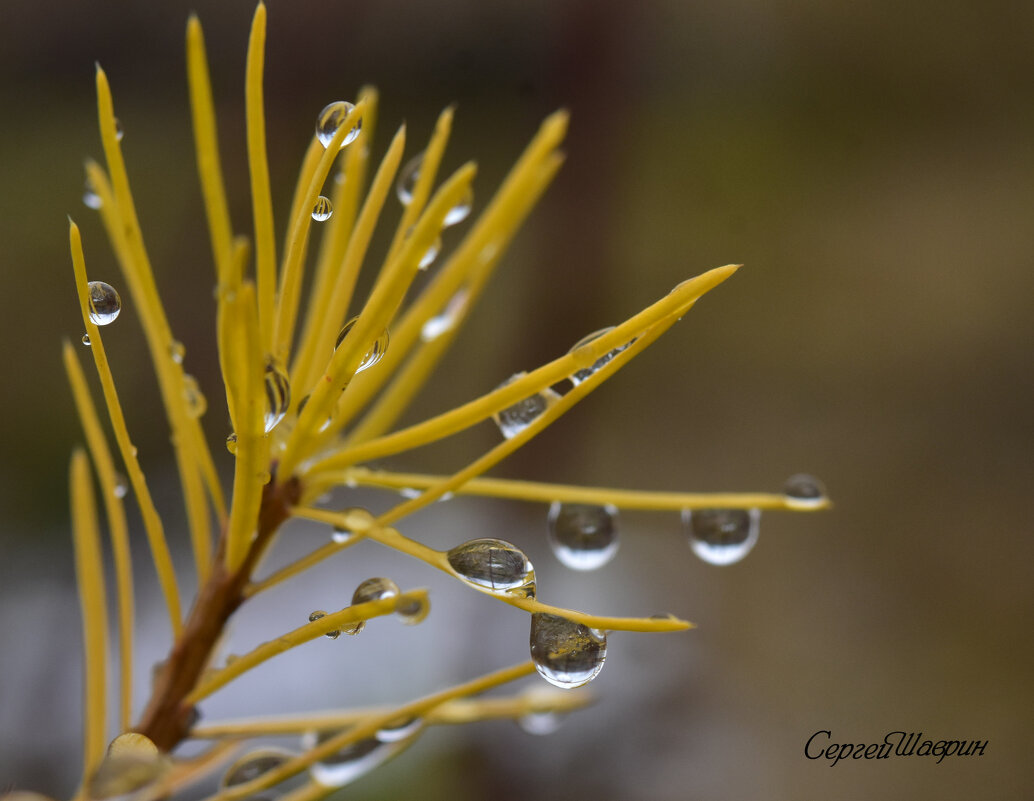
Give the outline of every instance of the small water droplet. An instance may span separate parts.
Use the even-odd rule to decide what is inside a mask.
[[[472,210],[474,198],[473,187],[469,186],[460,200],[447,212],[443,220],[443,227],[448,227],[460,223],[468,217]]]
[[[396,606],[395,615],[400,621],[406,625],[416,625],[426,619],[430,611],[430,604],[428,600],[419,598],[412,598],[407,601],[402,602]]]
[[[114,119],[115,135],[116,141],[121,142],[124,136],[124,130],[120,120],[116,116]]]
[[[382,333],[370,346],[356,370],[356,374],[377,364],[383,357],[389,342],[389,331],[385,328]],[[353,329],[359,318],[355,316],[345,324],[340,331],[335,344],[335,350],[339,347],[349,333]]]
[[[759,531],[760,509],[701,509],[697,510],[682,510],[683,522],[689,533],[689,541],[693,551],[701,560],[714,565],[728,565],[742,560],[757,543]]]
[[[376,577],[362,581],[356,589],[352,598],[352,606],[367,602],[396,596],[400,594],[400,590],[395,582],[388,578]],[[364,630],[367,621],[363,620],[343,627],[344,634],[356,635]]]
[[[84,190],[82,198],[83,203],[89,208],[95,210],[102,208],[103,202],[100,196],[96,191],[91,180],[87,178],[84,185]]]
[[[548,537],[550,545],[557,559],[568,568],[585,571],[597,569],[611,560],[618,550],[619,544],[616,524],[617,508],[609,504],[604,506],[554,502],[550,508],[548,518]]]
[[[204,415],[207,409],[207,401],[196,380],[191,374],[183,374],[183,396],[186,402],[188,415],[193,419],[197,419]]]
[[[396,742],[410,738],[419,732],[423,725],[423,720],[418,717],[406,717],[391,722],[376,732],[375,738],[384,743]]]
[[[438,236],[421,258],[418,264],[418,270],[426,270],[434,261],[438,255],[442,247],[442,241],[440,236]]]
[[[322,222],[327,220],[333,215],[333,206],[331,200],[325,196],[320,195],[315,202],[312,212],[312,219],[318,222]]]
[[[182,364],[185,356],[185,348],[183,344],[177,340],[172,340],[169,345],[169,355],[173,362],[177,364]]]
[[[326,616],[326,612],[322,610],[317,610],[309,614],[308,618],[309,622],[314,622]],[[339,630],[327,631],[324,636],[331,639],[336,639],[343,633]]]
[[[424,156],[423,151],[409,160],[403,167],[399,174],[396,184],[396,191],[399,201],[403,206],[407,206],[412,202],[414,189],[418,179]]]
[[[373,735],[353,743],[310,767],[310,775],[319,784],[325,787],[340,788],[354,781],[377,767],[408,746],[413,736],[390,742],[383,742]],[[302,738],[304,748],[309,749],[323,743],[341,732],[325,732],[315,733],[309,732]]]
[[[331,537],[333,542],[340,544],[344,544],[353,538],[354,533],[343,528],[338,527],[334,527]]]
[[[110,324],[118,317],[121,310],[121,300],[116,290],[110,285],[102,281],[90,281],[88,285],[89,317],[94,324],[101,326]]]
[[[811,509],[822,506],[827,501],[827,494],[824,484],[814,476],[807,474],[795,474],[785,481],[783,490],[785,501],[790,508],[799,509]]]
[[[292,752],[282,749],[267,748],[253,751],[244,755],[229,767],[221,779],[220,787],[231,787],[253,781],[266,773],[279,767],[295,756]]]
[[[354,107],[351,103],[344,101],[335,101],[325,106],[318,116],[316,126],[316,136],[326,149],[329,146],[338,130]],[[362,125],[361,118],[343,139],[341,146],[343,148],[355,140],[359,135]]]
[[[570,689],[584,685],[596,677],[602,668],[606,657],[607,642],[606,633],[569,620],[563,617],[546,613],[532,613],[530,634],[531,657],[539,674],[550,683],[563,689]]]
[[[496,591],[517,590],[535,580],[535,576],[533,566],[524,553],[509,542],[493,538],[482,538],[469,541],[451,549],[446,554],[449,564],[460,577],[475,585]]]
[[[540,736],[552,734],[559,728],[562,722],[562,716],[554,711],[548,710],[546,711],[532,711],[525,714],[516,719],[517,725],[524,731],[529,734]]]
[[[119,499],[123,499],[127,496],[129,487],[126,477],[120,473],[115,473],[115,483],[113,489],[113,495]]]
[[[264,419],[264,431],[268,434],[277,426],[284,417],[290,405],[290,386],[288,377],[284,370],[277,365],[275,361],[271,359],[266,362],[264,382],[266,401]]]
[[[225,442],[228,452],[235,455],[237,451],[238,438],[235,432],[231,432],[226,438]]]
[[[90,347],[91,346],[91,342],[90,338],[88,334],[84,334],[81,340],[84,346]]]
[[[600,369],[636,341],[634,337],[632,340],[602,355],[589,367],[576,370],[569,378],[572,384],[576,386]],[[586,335],[572,346],[568,353],[572,353],[615,329],[614,325]]]
[[[559,395],[551,389],[547,388],[512,405],[497,412],[492,416],[506,440],[512,438],[522,431],[559,399]],[[525,376],[525,371],[514,375],[499,387],[505,386]]]
[[[398,492],[401,497],[408,499],[414,499],[418,497],[422,494],[422,490],[409,487],[399,488]]]
[[[421,339],[425,342],[430,342],[447,332],[453,329],[465,311],[469,300],[469,291],[467,287],[461,287],[450,299],[441,313],[426,320],[421,330]]]

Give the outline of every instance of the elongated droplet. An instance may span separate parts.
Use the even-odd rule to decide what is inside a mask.
[[[176,340],[172,340],[169,345],[169,353],[171,360],[177,364],[182,364],[185,356],[185,348],[183,344]]]
[[[557,559],[568,568],[585,571],[597,569],[611,560],[618,550],[619,543],[616,524],[617,508],[609,504],[604,506],[554,502],[550,508],[548,518],[548,537],[550,545]]]
[[[368,369],[378,363],[383,357],[389,342],[389,331],[385,328],[382,333],[370,346],[356,370],[357,374],[362,371]],[[345,324],[340,331],[335,344],[335,350],[339,347],[358,321],[359,317],[354,317]]]
[[[813,476],[806,474],[795,474],[785,481],[783,492],[786,504],[791,508],[798,509],[811,509],[819,507],[825,504],[827,500],[827,495],[825,487],[821,481]]]
[[[607,364],[616,356],[629,347],[635,341],[635,337],[631,341],[613,349],[602,355],[588,367],[577,370],[568,379],[576,386]],[[610,326],[587,335],[572,346],[568,353],[574,353],[581,348],[613,330],[615,326]]]
[[[418,717],[409,717],[393,721],[376,732],[376,738],[380,741],[385,743],[394,742],[407,739],[416,734],[423,727],[423,720]]]
[[[331,200],[325,196],[320,195],[315,202],[312,212],[312,219],[318,222],[322,222],[327,220],[333,215],[333,206]]]
[[[352,600],[352,606],[359,604],[391,597],[399,595],[400,591],[396,583],[389,578],[375,577],[360,582],[353,595]],[[366,625],[366,621],[362,620],[342,628],[345,634],[356,635],[362,632]]]
[[[375,736],[365,738],[353,743],[310,767],[310,775],[318,783],[326,787],[338,788],[343,787],[368,773],[404,749],[414,740],[414,735],[389,742],[383,742]],[[303,747],[308,749],[325,742],[342,732],[307,733],[302,739]]]
[[[226,437],[226,447],[228,452],[235,455],[237,451],[237,447],[238,439],[236,433],[232,432]]]
[[[81,339],[84,346],[91,347],[91,342],[90,338],[88,334],[84,334]]]
[[[92,281],[88,283],[89,301],[89,317],[94,324],[101,326],[110,324],[117,318],[121,310],[121,300],[116,290],[110,285],[102,281]]]
[[[295,756],[292,752],[282,749],[269,749],[254,750],[233,763],[223,776],[220,783],[220,787],[230,787],[249,782],[284,764]]]
[[[348,115],[354,108],[353,104],[346,101],[335,101],[325,106],[318,116],[316,126],[316,136],[326,149],[331,142]],[[345,147],[357,138],[362,126],[361,118],[343,139],[341,147]]]
[[[272,359],[266,363],[264,380],[265,398],[264,430],[267,434],[277,426],[284,417],[290,405],[290,386],[287,374]]]
[[[447,227],[455,225],[461,222],[467,218],[471,212],[474,200],[473,187],[469,186],[460,200],[447,212],[443,220],[443,226]]]
[[[539,392],[495,413],[493,417],[501,432],[506,439],[510,439],[522,431],[551,406],[561,397],[549,387]],[[525,376],[525,371],[513,376],[500,386],[505,386]]]
[[[103,202],[100,196],[96,191],[91,180],[87,178],[84,185],[84,190],[82,198],[83,203],[89,208],[95,210],[99,210],[102,206]]]
[[[423,151],[409,160],[403,167],[399,174],[396,184],[396,191],[398,199],[403,206],[407,206],[412,202],[414,189],[419,177],[421,167],[424,156]]]
[[[183,379],[183,395],[186,402],[187,410],[188,415],[193,419],[197,419],[204,415],[207,409],[207,401],[196,380],[191,374],[184,374]]]
[[[607,644],[606,633],[555,615],[544,613],[532,613],[530,641],[531,657],[539,674],[553,685],[567,690],[586,684],[598,675],[605,661]]]
[[[450,565],[460,577],[473,584],[496,591],[516,590],[535,580],[535,576],[533,566],[524,553],[510,543],[502,540],[490,538],[483,538],[466,542],[448,551],[446,555]]]
[[[461,287],[450,299],[441,313],[426,320],[421,330],[421,339],[425,342],[430,342],[453,329],[466,310],[469,298],[469,291],[467,287]]]
[[[418,270],[425,270],[434,262],[440,251],[443,244],[440,235],[429,247],[419,261],[418,266]]]
[[[728,565],[742,560],[757,543],[759,531],[760,509],[702,509],[698,510],[683,510],[682,517],[689,534],[689,542],[694,553],[705,562],[715,565]]]
[[[308,615],[309,622],[314,622],[326,616],[326,612],[322,610],[317,610]],[[325,637],[332,639],[336,639],[343,633],[339,630],[333,630],[325,633]]]

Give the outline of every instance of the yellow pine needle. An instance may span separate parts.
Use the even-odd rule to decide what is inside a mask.
[[[663,325],[664,330],[685,313],[699,297],[732,275],[738,266],[732,265],[713,269],[681,284],[669,294],[607,333],[571,353],[565,355],[504,386],[450,411],[405,429],[344,450],[318,462],[310,468],[309,475],[345,467],[419,447],[459,432],[585,368],[613,349],[623,346],[638,337],[636,341],[586,381],[576,387],[542,415],[526,430],[507,442],[524,441],[523,435],[531,429],[537,431],[546,418],[555,418],[554,410],[570,408],[572,398],[577,399],[599,383],[599,379],[610,375],[614,366],[625,363],[632,354],[642,350],[647,328]]]
[[[233,250],[233,236],[220,161],[215,113],[203,34],[200,22],[194,13],[188,19],[186,44],[189,92],[200,182],[207,216],[218,283],[223,285],[227,284]]]
[[[247,282],[221,300],[218,334],[224,382],[237,438],[233,499],[227,531],[226,564],[231,573],[242,564],[251,544],[260,507],[263,487],[270,479],[268,471],[268,441],[264,427],[265,404],[264,372],[254,286]]]
[[[259,322],[264,353],[272,353],[276,281],[276,255],[270,181],[266,150],[263,91],[264,51],[266,32],[266,6],[260,1],[256,7],[249,38],[246,68],[245,101],[248,164],[251,182],[256,256],[256,277]]]
[[[826,499],[806,507],[787,499],[784,494],[768,493],[692,493],[645,491],[587,487],[526,481],[488,478],[474,478],[453,490],[457,494],[472,495],[546,503],[557,502],[599,505],[611,504],[621,509],[650,510],[671,510],[721,508],[803,511],[813,511],[829,508],[830,504]],[[429,489],[448,480],[448,476],[390,472],[359,467],[354,467],[346,470],[332,482],[335,486],[340,484],[378,487],[395,490],[406,488]]]
[[[225,520],[225,503],[213,462],[198,421],[189,413],[184,372],[172,355],[174,341],[161,302],[143,240],[116,131],[116,124],[110,87],[104,72],[98,65],[96,79],[99,117],[102,141],[110,173],[114,203],[101,206],[102,216],[115,215],[106,223],[117,252],[127,256],[121,265],[142,322],[167,415],[172,427],[172,439],[183,490],[196,566],[201,582],[207,577],[211,558],[211,528],[204,492],[206,486],[220,521]]]
[[[300,200],[299,207],[293,211],[287,242],[274,323],[273,353],[278,362],[285,364],[289,361],[289,352],[293,338],[304,267],[304,257],[310,228],[313,221],[311,214],[313,207],[339,153],[343,141],[365,112],[365,106],[360,102],[353,107],[325,149],[315,136],[309,149],[320,156],[310,165],[311,158],[307,157],[298,184],[299,188],[306,187],[304,192],[299,193]]]
[[[372,736],[380,729],[392,723],[398,718],[423,717],[433,709],[453,699],[477,694],[532,674],[535,670],[534,664],[530,661],[488,674],[477,679],[431,695],[405,705],[385,715],[373,717],[349,730],[327,740],[317,746],[265,773],[251,781],[229,787],[203,800],[206,801],[235,801],[275,785],[301,772],[314,763],[326,758],[351,744]]]
[[[134,618],[133,584],[128,529],[123,501],[117,490],[119,480],[115,469],[114,462],[88,389],[84,373],[72,345],[66,341],[63,346],[63,359],[75,403],[91,456],[99,478],[107,516],[115,568],[118,605],[119,646],[120,664],[119,731],[129,731],[132,708],[133,624]]]
[[[340,395],[356,372],[370,345],[389,324],[418,270],[418,262],[437,236],[446,213],[458,203],[468,189],[476,171],[474,164],[468,164],[456,171],[440,188],[396,257],[383,268],[352,330],[333,353],[323,381],[318,381],[289,441],[280,466],[285,475],[292,475],[299,456],[317,438],[316,433],[331,413]]]
[[[376,173],[348,242],[342,263],[333,278],[330,286],[322,290],[328,297],[322,316],[312,322],[301,348],[298,361],[292,371],[292,386],[310,388],[316,383],[320,371],[334,353],[333,345],[352,297],[356,280],[386,198],[389,193],[403,153],[405,144],[405,126],[401,126],[397,132]]]
[[[88,460],[84,451],[77,449],[73,454],[70,466],[70,480],[73,530],[75,550],[76,571],[82,615],[84,647],[84,783],[102,761],[106,746],[106,683],[107,631],[104,578],[93,486],[90,476]]]
[[[334,332],[328,334],[325,350],[320,350],[314,338],[318,336],[328,311],[337,276],[342,272],[347,249],[351,239],[359,206],[359,194],[364,184],[369,156],[369,143],[372,139],[376,119],[377,91],[369,86],[360,90],[359,101],[366,106],[361,130],[356,140],[345,150],[344,163],[335,179],[332,199],[334,214],[323,226],[324,230],[297,355],[291,370],[291,386],[311,386],[318,376],[310,373],[316,351],[330,354],[330,338]],[[352,292],[350,287],[344,304],[345,308]]]
[[[412,590],[391,597],[350,606],[312,621],[294,630],[262,644],[201,681],[185,699],[184,704],[193,705],[251,669],[290,649],[356,623],[395,612],[397,608],[415,602],[425,605],[429,603],[426,590]]]
[[[75,223],[70,221],[69,237],[74,272],[82,316],[101,383],[111,423],[127,473],[128,479],[139,504],[142,518],[168,611],[174,636],[178,636],[182,627],[180,601],[173,567],[161,521],[155,508],[136,456],[136,450],[131,441],[117,394],[99,329],[90,318],[88,284],[80,232]]]
[[[429,725],[453,725],[493,719],[516,719],[531,713],[553,712],[563,714],[583,708],[592,702],[593,696],[587,691],[546,691],[537,687],[523,693],[507,697],[486,699],[458,699],[447,702],[429,711],[422,721]],[[357,709],[321,712],[316,714],[268,716],[263,718],[225,721],[192,729],[191,737],[195,739],[212,739],[299,735],[304,733],[340,730],[376,716],[399,715],[399,711],[391,707],[368,707]]]

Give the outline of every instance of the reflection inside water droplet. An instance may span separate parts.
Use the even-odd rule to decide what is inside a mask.
[[[391,597],[399,595],[400,591],[396,583],[389,578],[375,577],[362,581],[356,589],[352,598],[352,606],[359,604]],[[366,625],[366,621],[362,620],[342,627],[345,634],[356,635],[362,632]]]
[[[535,581],[535,576],[533,566],[524,553],[509,542],[493,538],[483,538],[466,542],[448,551],[446,555],[450,565],[460,577],[473,584],[496,591],[517,590]]]
[[[414,189],[418,179],[424,156],[423,151],[409,160],[403,167],[400,172],[396,182],[396,193],[399,200],[403,206],[407,206],[412,202]]]
[[[351,103],[344,101],[335,101],[327,105],[319,114],[316,123],[316,136],[325,148],[329,147],[334,137],[345,120],[354,107]],[[343,148],[355,140],[359,135],[362,125],[362,120],[360,119],[342,140],[341,147]]]
[[[331,200],[325,196],[320,195],[315,202],[311,215],[313,220],[320,222],[328,220],[333,215],[333,206]]]
[[[548,537],[550,545],[557,559],[567,567],[577,570],[594,570],[609,562],[617,552],[619,544],[616,522],[617,508],[609,504],[604,506],[554,502],[550,508],[548,518]]]
[[[90,320],[96,325],[101,326],[110,324],[118,317],[121,310],[121,301],[118,293],[111,285],[101,281],[90,281],[88,285],[88,300]]]
[[[632,340],[609,351],[598,358],[588,367],[576,370],[569,378],[572,384],[576,386],[599,370],[635,342],[635,337]],[[568,353],[574,353],[579,349],[589,344],[600,337],[614,330],[615,326],[610,326],[587,335],[572,346]]]
[[[570,689],[586,684],[598,675],[605,661],[607,645],[606,633],[555,615],[535,612],[532,616],[530,642],[532,659],[539,674],[552,684],[563,689]]]
[[[284,764],[294,756],[292,752],[282,749],[267,748],[254,751],[244,755],[228,768],[221,780],[220,786],[225,788],[250,782]]]
[[[688,531],[691,548],[700,559],[712,565],[728,565],[742,560],[757,543],[759,531],[760,509],[701,509],[697,510],[683,510],[682,515],[684,525]]]
[[[826,503],[827,495],[825,487],[820,480],[810,474],[795,474],[785,481],[783,491],[786,503],[790,508],[799,509],[811,509],[819,507]]]
[[[380,335],[369,347],[356,370],[356,374],[377,364],[383,357],[389,342],[389,331],[385,328]],[[359,319],[358,316],[348,321],[342,328],[338,335],[335,345],[335,350],[339,347],[355,326]]]
[[[290,384],[286,373],[277,363],[270,359],[266,364],[264,377],[265,399],[264,427],[265,433],[271,432],[283,419],[290,405]]]
[[[322,610],[316,610],[309,614],[308,618],[309,622],[314,622],[326,616],[326,612]],[[343,633],[339,630],[333,630],[325,633],[324,636],[330,639],[336,639]]]
[[[545,389],[495,413],[493,417],[501,432],[506,439],[512,438],[521,432],[560,398],[558,394],[550,388]],[[513,376],[499,387],[505,386],[525,376],[527,373],[521,372]]]

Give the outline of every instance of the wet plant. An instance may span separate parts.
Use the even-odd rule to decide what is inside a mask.
[[[682,632],[693,624],[670,615],[636,618],[558,608],[541,599],[533,565],[517,544],[473,536],[439,552],[405,532],[409,515],[452,495],[479,495],[542,504],[545,535],[563,565],[592,571],[615,557],[621,509],[644,509],[683,515],[693,550],[707,562],[724,565],[743,558],[757,539],[761,510],[816,510],[829,505],[820,482],[794,475],[783,492],[718,495],[605,489],[490,478],[487,473],[628,363],[738,268],[718,267],[688,280],[620,324],[590,334],[547,364],[511,377],[463,405],[405,428],[394,427],[458,333],[517,230],[560,168],[567,113],[547,117],[490,201],[476,211],[473,162],[437,181],[454,114],[443,110],[427,145],[403,165],[406,127],[398,128],[379,164],[371,158],[378,97],[373,88],[362,88],[354,102],[334,101],[318,112],[289,213],[286,240],[277,248],[266,154],[262,82],[266,11],[260,3],[253,17],[246,68],[245,95],[253,238],[234,235],[222,176],[215,115],[200,21],[192,16],[187,27],[187,68],[197,160],[216,276],[215,336],[224,387],[203,389],[186,370],[188,359],[164,311],[133,200],[107,75],[97,67],[96,88],[105,166],[88,161],[86,205],[99,214],[121,269],[123,292],[89,277],[80,229],[69,221],[71,259],[88,349],[66,342],[62,355],[88,448],[73,451],[70,469],[74,551],[81,601],[85,650],[83,780],[76,798],[163,798],[194,785],[217,769],[224,777],[209,801],[243,799],[304,774],[284,797],[297,801],[320,799],[402,752],[429,728],[439,724],[507,717],[540,734],[589,699],[577,690],[603,669],[609,634]],[[217,666],[221,636],[239,607],[365,540],[405,554],[529,615],[530,660],[394,706],[283,717],[200,723],[198,704],[259,664],[319,638],[360,634],[369,621],[389,614],[410,625],[429,619],[430,594],[378,576],[361,582],[344,608],[300,612],[298,625]],[[181,597],[168,542],[120,404],[103,340],[125,301],[133,304],[141,321],[169,426],[199,590],[188,606]],[[143,710],[132,709],[134,605],[126,495],[135,497],[173,635]],[[491,419],[500,427],[500,442],[474,461],[442,474],[398,473],[369,464],[453,436]],[[329,540],[302,558],[259,575],[258,567],[282,529],[296,518],[326,525]],[[106,585],[94,481],[98,482],[110,539],[117,611],[118,698],[108,700]],[[235,461],[231,492],[226,495],[200,421],[219,395],[233,426],[225,444]],[[368,295],[356,298],[356,280],[393,190],[401,204],[401,216]],[[327,491],[374,487],[403,499],[378,516],[358,506],[326,508]],[[559,690],[534,685],[509,697],[477,698],[480,693],[536,674]],[[112,451],[81,360],[92,359],[116,448]],[[444,226],[469,225],[456,248],[445,254],[439,237]],[[177,747],[189,739],[210,744],[199,756],[177,757]],[[269,749],[262,738],[296,736],[295,750]],[[303,310],[303,274],[311,261],[314,274]],[[115,733],[106,724],[109,706],[118,710]],[[422,289],[412,287],[420,271],[429,272]]]

